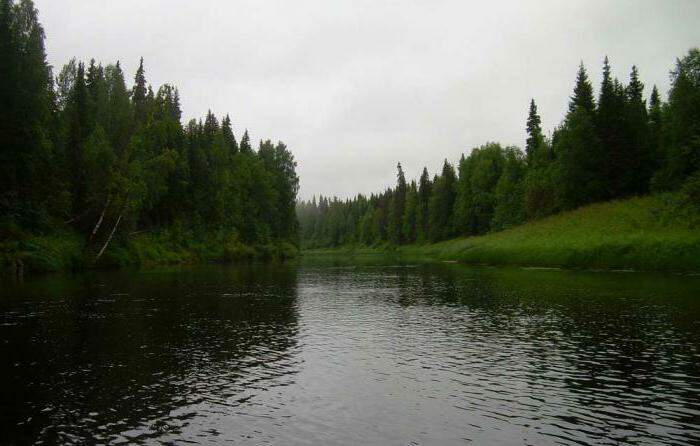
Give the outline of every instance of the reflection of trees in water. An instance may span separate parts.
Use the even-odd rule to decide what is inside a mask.
[[[174,433],[191,422],[199,406],[214,410],[218,406],[234,406],[269,388],[288,384],[299,366],[295,357],[297,326],[296,302],[297,278],[295,269],[279,266],[211,268],[164,272],[92,274],[73,279],[60,279],[63,283],[44,288],[42,284],[25,284],[21,293],[26,295],[0,308],[17,325],[0,328],[4,343],[0,348],[5,359],[0,406],[4,415],[0,424],[0,441],[25,443],[38,439],[53,443],[108,438],[111,434],[133,432],[132,439],[143,439],[167,432]],[[27,309],[36,317],[25,318]],[[50,288],[60,292],[45,294]]]
[[[699,391],[700,363],[691,359],[700,353],[689,346],[699,346],[700,334],[696,322],[700,314],[700,303],[695,295],[699,280],[664,275],[619,274],[555,271],[528,271],[519,269],[467,268],[460,266],[432,266],[420,268],[420,281],[409,275],[399,279],[401,300],[404,305],[426,304],[463,305],[468,315],[462,329],[472,332],[467,335],[457,334],[476,346],[484,340],[479,334],[487,334],[489,346],[479,348],[491,349],[492,367],[486,366],[476,373],[497,373],[500,368],[504,379],[499,384],[504,394],[517,389],[517,382],[530,389],[533,415],[557,421],[558,425],[548,430],[551,435],[575,438],[573,431],[588,426],[584,437],[628,441],[636,436],[659,440],[658,432],[688,441],[687,427],[698,426],[696,415],[700,402]],[[660,417],[666,418],[666,426],[654,425]]]

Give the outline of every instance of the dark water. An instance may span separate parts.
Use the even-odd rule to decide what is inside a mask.
[[[455,265],[341,265],[331,263],[100,273],[27,279],[22,283],[4,282],[0,291],[0,444],[93,444],[97,443],[176,444],[376,445],[549,444],[700,444],[700,277],[633,273],[570,272],[466,267]]]

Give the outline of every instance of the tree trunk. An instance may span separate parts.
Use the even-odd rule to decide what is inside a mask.
[[[103,254],[107,247],[113,237],[113,236],[116,231],[122,217],[122,215],[120,214],[108,238],[103,246],[97,255],[95,261],[99,260],[99,259]]]
[[[90,238],[90,242],[93,239],[102,224],[108,205],[109,207],[110,199],[108,199],[98,220],[92,232]]]

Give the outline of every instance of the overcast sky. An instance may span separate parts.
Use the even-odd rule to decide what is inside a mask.
[[[672,64],[691,47],[700,45],[700,0],[619,1],[566,0],[506,1],[257,0],[35,0],[46,32],[49,61],[57,70],[71,57],[108,63],[120,60],[131,83],[140,56],[144,56],[148,81],[156,87],[167,82],[179,87],[185,120],[201,117],[210,109],[219,116],[230,112],[237,137],[248,127],[252,139],[282,140],[291,148],[298,163],[302,199],[317,194],[346,196],[377,191],[395,183],[395,166],[400,160],[409,179],[417,177],[425,164],[433,175],[445,158],[454,161],[464,152],[487,141],[524,146],[524,124],[530,97],[536,99],[547,134],[560,122],[566,108],[579,61],[585,62],[597,91],[602,58],[609,55],[615,75],[626,81],[631,65],[637,63],[648,94],[655,83],[666,96]]]

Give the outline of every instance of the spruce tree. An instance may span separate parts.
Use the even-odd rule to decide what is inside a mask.
[[[624,195],[625,185],[625,173],[630,163],[626,141],[624,116],[625,112],[624,96],[617,80],[612,78],[609,60],[605,57],[603,67],[603,76],[595,119],[598,138],[605,153],[601,162],[601,172],[605,180],[605,191],[606,197],[616,197]]]
[[[57,172],[56,157],[50,133],[55,107],[51,72],[46,60],[44,45],[44,31],[38,19],[38,13],[31,0],[25,0],[15,5],[9,0],[1,0],[0,5],[0,74],[2,78],[0,85],[0,210],[2,215],[12,215],[35,227],[42,225],[49,209],[61,208],[57,201],[63,187]]]
[[[135,83],[132,89],[131,99],[134,106],[136,122],[139,124],[145,123],[147,114],[147,103],[148,89],[145,76],[144,61],[142,56],[134,79]]]
[[[417,241],[422,242],[426,241],[429,237],[429,202],[431,194],[431,189],[432,183],[426,167],[425,166],[419,180],[418,195],[417,218]]]
[[[602,145],[598,136],[599,130],[594,123],[598,117],[595,113],[591,86],[585,69],[581,63],[579,70],[574,91],[564,123],[555,133],[553,140],[553,150],[558,161],[559,175],[559,202],[556,208],[569,209],[588,203],[600,200],[608,196],[608,182],[609,178],[606,174],[607,154]],[[610,96],[614,96],[614,87]]]
[[[102,66],[96,64],[94,59],[92,59],[88,68],[86,78],[86,86],[88,91],[89,101],[90,127],[91,129],[98,126],[104,130],[109,126],[108,105],[108,93],[106,81],[104,75],[104,70]]]
[[[402,229],[403,238],[406,243],[411,243],[416,242],[418,226],[418,190],[416,182],[413,180],[407,190],[406,197],[406,201],[403,218]]]
[[[250,154],[252,153],[252,149],[250,143],[250,139],[248,134],[248,130],[246,129],[242,138],[239,147],[240,152],[246,154]]]
[[[391,204],[391,208],[389,212],[389,225],[388,229],[389,239],[392,243],[397,244],[403,243],[403,232],[402,230],[406,196],[406,180],[400,163],[397,164],[397,183],[392,195]]]
[[[456,175],[453,167],[446,159],[443,165],[442,174],[434,182],[429,204],[429,237],[432,242],[448,239],[454,235],[454,207],[456,196]]]
[[[222,121],[222,131],[225,144],[231,156],[235,155],[238,151],[238,147],[232,128],[231,120],[228,114],[227,114]]]
[[[133,119],[133,108],[126,85],[124,75],[119,62],[114,65],[108,65],[105,69],[105,80],[107,88],[108,98],[108,108],[107,112],[109,124],[106,129],[111,144],[115,152],[120,156],[124,154],[130,139]]]
[[[85,209],[87,194],[87,178],[85,154],[85,144],[88,136],[89,126],[89,113],[88,94],[85,79],[85,72],[83,63],[79,63],[77,73],[70,100],[68,112],[69,125],[68,146],[70,153],[70,168],[72,184],[73,212],[74,216],[79,216]]]
[[[629,163],[624,175],[623,191],[624,195],[646,193],[649,188],[650,179],[653,173],[654,163],[650,138],[647,109],[643,94],[644,85],[639,79],[638,69],[634,65],[631,70],[630,81],[625,91],[626,96],[624,117],[626,126],[627,136],[626,144]]]
[[[526,155],[528,163],[532,163],[535,159],[537,150],[542,144],[544,140],[541,128],[541,119],[538,113],[534,99],[531,99],[527,121],[526,126],[527,134],[528,136],[526,142]]]
[[[660,166],[662,161],[661,142],[661,130],[663,125],[662,116],[662,103],[656,85],[654,85],[650,98],[648,111],[649,143],[649,150],[651,161],[652,170],[657,171]]]
[[[579,108],[568,116],[563,126],[558,133],[554,149],[557,156],[559,169],[558,182],[558,189],[559,202],[556,207],[562,209],[572,209],[579,206],[604,199],[608,196],[607,181],[604,170],[605,162],[605,153],[600,142],[591,114],[583,108]]]
[[[582,62],[580,63],[577,75],[576,83],[573,94],[570,100],[569,109],[569,113],[572,113],[580,108],[590,113],[593,113],[595,108],[595,104],[593,96],[593,90],[588,78],[587,72]]]

